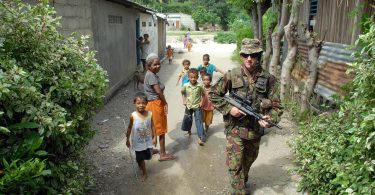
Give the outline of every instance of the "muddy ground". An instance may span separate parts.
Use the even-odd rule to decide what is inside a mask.
[[[225,162],[225,147],[226,143],[223,126],[222,117],[219,113],[215,112],[213,123],[208,134],[207,144],[203,147],[196,144],[196,130],[193,126],[193,135],[189,140],[180,129],[184,109],[179,91],[180,87],[176,86],[177,75],[182,68],[181,62],[184,58],[192,61],[192,68],[201,63],[204,52],[210,54],[212,62],[225,71],[237,65],[230,58],[236,45],[217,44],[213,43],[203,44],[195,44],[191,53],[181,49],[182,44],[172,40],[171,45],[181,52],[176,53],[172,64],[168,65],[167,60],[163,64],[159,76],[166,85],[165,94],[169,105],[168,124],[168,133],[166,137],[166,150],[178,157],[175,161],[158,162],[159,155],[154,155],[152,160],[145,162],[150,176],[144,183],[136,180],[134,171],[135,169],[139,178],[141,173],[134,162],[134,169],[129,151],[125,144],[125,129],[128,123],[129,115],[134,109],[132,102],[133,95],[140,90],[134,90],[132,82],[120,89],[116,94],[92,119],[92,125],[97,129],[97,133],[87,148],[87,158],[92,167],[91,174],[95,177],[97,185],[92,194],[125,194],[129,195],[136,194],[153,194],[157,195],[180,194],[229,194],[228,189],[229,182]],[[252,167],[248,184],[248,191],[252,194],[301,194],[296,191],[296,182],[299,178],[290,171],[293,166],[292,161],[293,157],[287,142],[295,136],[296,127],[285,116],[281,123],[283,130],[275,130],[262,138],[259,157]],[[218,78],[220,73],[215,73],[214,81]],[[132,154],[133,160],[136,155]]]

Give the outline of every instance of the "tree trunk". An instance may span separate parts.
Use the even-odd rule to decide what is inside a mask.
[[[227,24],[223,24],[222,27],[223,31],[228,31],[229,29],[228,25]]]
[[[359,10],[356,14],[354,18],[354,23],[351,40],[351,44],[354,44],[356,40],[357,40],[360,33],[360,24],[359,20],[360,22],[362,15],[362,11],[364,10]],[[356,0],[356,5],[354,5],[358,8],[363,4],[363,0]]]
[[[309,76],[307,80],[305,82],[304,88],[301,97],[301,108],[300,112],[303,113],[307,110],[308,110],[309,104],[309,99],[311,95],[316,82],[318,70],[317,66],[318,64],[318,57],[322,44],[322,42],[316,40],[316,35],[310,33],[307,27],[307,25],[304,29],[305,37],[307,42],[308,52],[308,60],[307,65],[306,65],[309,70]]]
[[[269,67],[269,72],[273,75],[279,78],[279,76],[277,73],[277,67],[279,66],[280,62],[280,41],[281,39],[284,35],[284,26],[286,25],[288,17],[288,0],[283,0],[281,12],[281,18],[279,22],[278,29],[278,31],[273,33],[272,36],[272,56]]]
[[[197,22],[195,22],[195,30],[198,31],[199,31],[199,23]]]
[[[258,17],[257,10],[256,6],[253,6],[251,9],[251,20],[253,29],[254,37],[255,39],[259,39],[259,32],[258,28],[259,26],[258,21],[259,23]]]
[[[262,7],[261,3],[258,2],[256,5],[257,9],[258,21],[258,39],[260,40],[261,46],[264,50],[263,37],[263,29],[262,14],[263,16],[262,11]]]
[[[285,34],[288,44],[288,53],[286,58],[283,64],[281,74],[281,79],[280,98],[282,102],[285,102],[285,100],[289,99],[291,72],[296,61],[297,47],[297,40],[298,34],[297,30],[299,9],[299,4],[300,6],[299,0],[293,0],[291,15],[288,25],[284,26]]]
[[[272,43],[272,37],[271,39],[272,32],[276,25],[276,21],[275,23],[271,23],[269,28],[268,30],[266,42],[266,50],[263,56],[262,68],[265,70],[268,70],[268,65],[269,63],[272,50],[272,46],[271,41]]]

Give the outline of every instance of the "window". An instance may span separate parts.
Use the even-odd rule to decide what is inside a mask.
[[[318,4],[318,0],[310,0],[309,3],[309,17],[308,21],[309,31],[313,31],[314,29],[316,16],[317,14]]]
[[[149,21],[148,26],[152,26],[152,23],[150,22]]]
[[[142,22],[142,27],[146,27],[146,22]]]
[[[122,24],[122,16],[108,15],[108,23],[117,24]]]

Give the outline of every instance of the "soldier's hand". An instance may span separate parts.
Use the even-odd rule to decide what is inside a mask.
[[[265,115],[261,118],[266,120],[259,120],[258,123],[259,123],[261,127],[266,128],[267,128],[271,127],[271,123],[270,125],[267,121],[271,121],[272,117],[271,119],[271,116],[267,115]]]
[[[240,110],[236,107],[233,107],[230,111],[230,115],[234,116],[235,117],[240,117],[247,114],[245,114],[245,113]]]

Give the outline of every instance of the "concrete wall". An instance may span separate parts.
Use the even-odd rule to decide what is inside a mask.
[[[91,0],[50,0],[50,5],[53,6],[56,12],[56,15],[61,16],[61,26],[59,30],[64,36],[68,36],[72,34],[70,33],[77,32],[76,36],[78,37],[82,35],[90,35],[90,40],[88,44],[90,48],[93,48],[93,40],[92,38],[93,34],[91,28],[91,22],[92,18],[91,13]],[[23,0],[23,2],[28,3],[34,5],[40,1],[38,0]]]
[[[109,99],[116,90],[131,79],[137,67],[136,44],[136,20],[140,17],[140,31],[141,35],[147,32],[150,36],[150,51],[160,55],[161,53],[159,48],[165,48],[165,37],[158,35],[164,31],[158,32],[158,26],[157,21],[154,21],[151,14],[145,13],[140,14],[140,11],[134,8],[128,8],[123,5],[104,0],[50,0],[50,5],[54,7],[57,16],[61,16],[61,26],[59,30],[63,35],[68,36],[75,31],[78,36],[85,35],[89,35],[91,38],[88,44],[90,48],[92,48],[98,51],[96,56],[100,65],[108,72],[109,84],[106,94],[106,99]],[[23,0],[23,2],[35,5],[40,0]],[[146,22],[146,27],[142,27],[142,22]],[[151,21],[151,26],[148,25]]]
[[[158,47],[158,54],[161,59],[164,55],[165,57],[166,49],[166,23],[164,19],[158,17],[158,25],[157,23],[158,31],[158,38],[159,42]]]
[[[92,0],[92,13],[95,13],[92,18],[94,41],[95,48],[98,52],[97,58],[104,69],[108,71],[109,79],[109,89],[107,90],[106,97],[108,98],[122,85],[128,82],[136,69],[136,20],[139,16],[139,12],[135,9],[127,8],[125,6],[102,0]]]
[[[140,13],[140,32],[142,36],[145,34],[149,34],[149,39],[150,43],[146,52],[149,54],[152,53],[158,54],[158,30],[157,20],[154,20],[151,14],[145,13]],[[146,23],[146,26],[144,26],[144,23]]]
[[[181,14],[181,24],[186,27],[191,29],[191,30],[195,29],[195,24],[194,20],[193,20],[191,15],[183,14]]]

